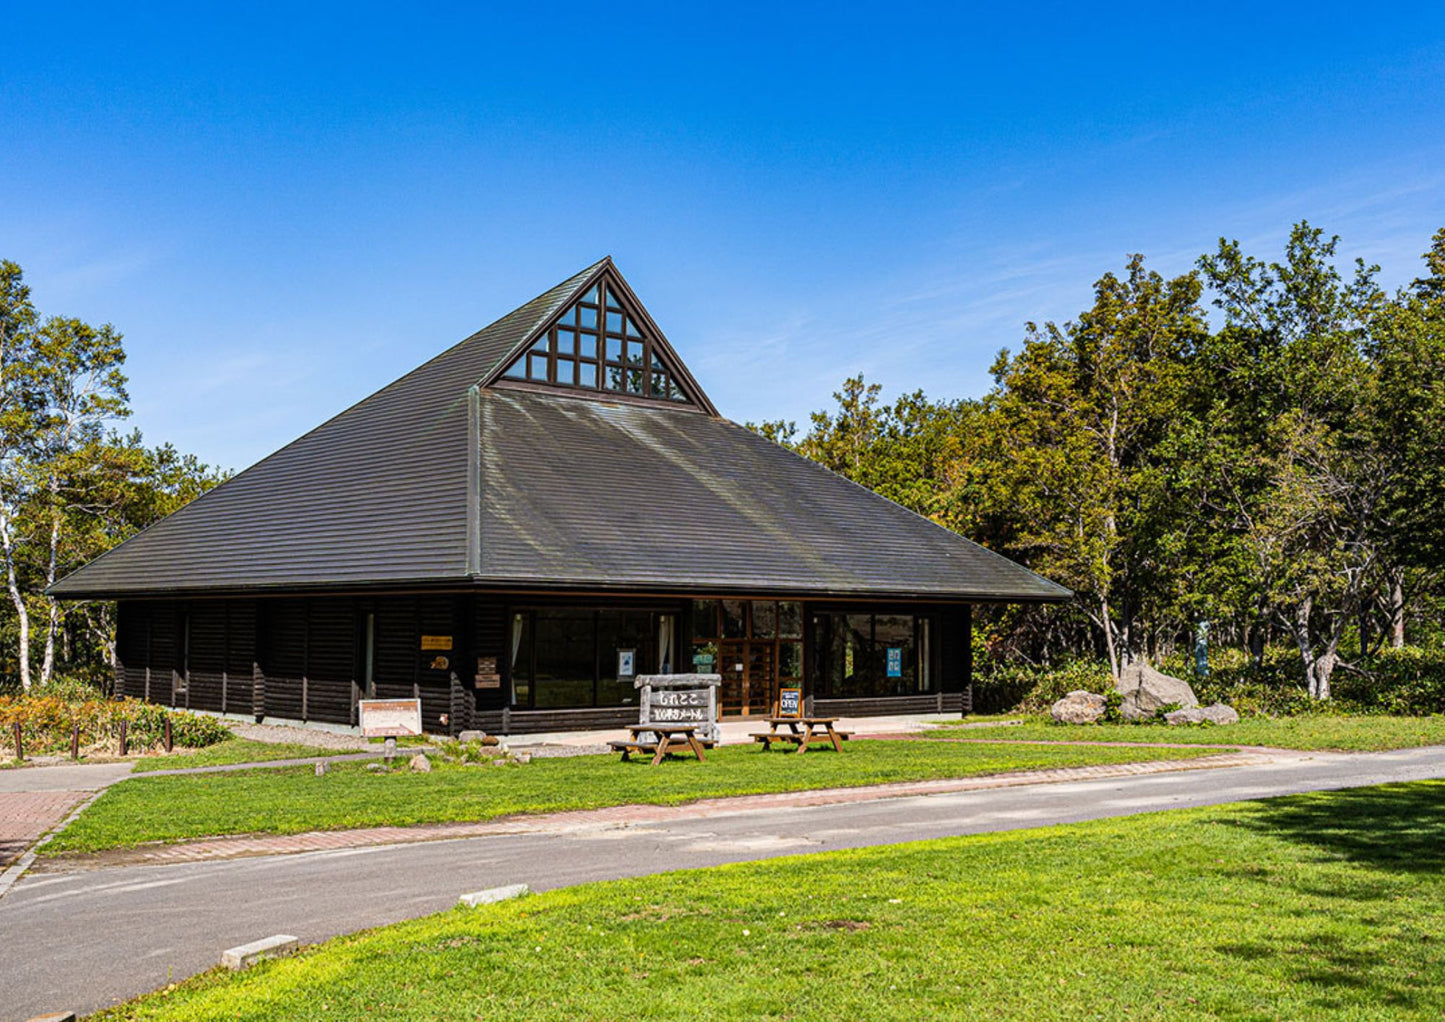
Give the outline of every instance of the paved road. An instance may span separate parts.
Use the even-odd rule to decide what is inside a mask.
[[[208,968],[225,948],[281,931],[310,942],[447,908],[465,891],[523,881],[537,889],[790,854],[912,841],[1395,781],[1445,777],[1445,747],[1378,754],[1289,756],[1255,766],[890,799],[843,805],[780,809],[626,826],[613,826],[169,866],[131,866],[69,874],[37,874],[22,879],[0,903],[0,1019],[22,1019],[48,1010],[93,1010]]]

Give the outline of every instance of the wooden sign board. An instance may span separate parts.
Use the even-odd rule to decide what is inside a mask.
[[[474,676],[474,686],[479,689],[500,688],[501,680],[497,658],[479,656],[476,660],[476,670]]]
[[[453,647],[453,637],[449,635],[425,635],[421,635],[421,650],[426,651],[450,651]]]
[[[792,688],[780,688],[779,695],[778,717],[800,717],[802,713],[802,688],[796,687]]]
[[[360,700],[360,728],[364,737],[400,737],[417,736],[422,733],[421,714],[421,704],[419,699],[402,699],[398,700]]]
[[[706,724],[711,722],[712,695],[710,688],[696,689],[659,689],[651,692],[648,704],[648,717],[644,723]]]
[[[634,683],[641,693],[639,724],[685,725],[697,728],[697,736],[704,741],[717,741],[721,739],[717,723],[717,690],[723,678],[716,674],[690,673],[692,674],[639,675]]]

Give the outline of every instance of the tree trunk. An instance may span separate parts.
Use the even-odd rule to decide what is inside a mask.
[[[18,627],[18,641],[17,658],[22,692],[29,694],[32,686],[29,643],[30,639],[30,625],[27,606],[18,585],[14,540],[8,507],[0,499],[0,547],[5,563],[7,588],[16,610]]]
[[[59,601],[47,594],[44,598],[47,606],[47,624],[41,673],[41,685],[49,684],[53,676],[55,663],[55,642],[60,620]],[[56,581],[61,524],[59,512],[55,509],[58,496],[58,480],[53,473],[49,481],[52,501],[52,515],[45,583],[46,589]]]
[[[1405,644],[1405,603],[1403,587],[1403,569],[1393,569],[1390,573],[1390,589],[1388,601],[1388,611],[1390,642],[1391,647],[1395,649],[1403,648]]]
[[[1119,662],[1113,626],[1107,597],[1100,597],[1099,623],[1105,640],[1106,654],[1111,670],[1112,677],[1117,681],[1119,677],[1121,666]]]

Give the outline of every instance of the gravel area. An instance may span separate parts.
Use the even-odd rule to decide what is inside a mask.
[[[322,729],[302,727],[227,721],[227,725],[236,736],[257,741],[280,744],[291,743],[330,749],[371,750],[377,748],[359,735],[342,733]]]

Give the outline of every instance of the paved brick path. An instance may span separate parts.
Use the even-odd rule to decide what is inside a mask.
[[[526,816],[515,816],[474,823],[450,823],[312,832],[289,835],[260,835],[213,838],[168,845],[115,850],[88,855],[59,857],[37,862],[36,871],[55,872],[120,865],[163,864],[307,852],[507,834],[559,832],[580,829],[713,816],[769,809],[830,805],[940,793],[1228,767],[1269,762],[1269,757],[1241,752],[1190,760],[1160,761],[1026,771],[968,778],[944,779],[708,799],[676,806],[631,805]]]
[[[72,809],[92,793],[86,791],[0,792],[0,870],[19,858],[35,840],[62,821]]]

